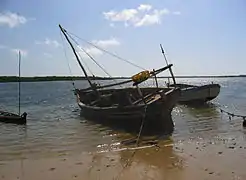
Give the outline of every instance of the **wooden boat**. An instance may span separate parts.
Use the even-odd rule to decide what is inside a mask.
[[[0,122],[8,123],[19,124],[26,124],[26,120],[27,114],[25,111],[22,115],[18,115],[16,114],[3,111],[0,111]]]
[[[164,131],[168,133],[172,132],[174,127],[171,117],[171,113],[173,108],[176,104],[179,98],[180,94],[180,89],[176,88],[172,89],[168,91],[160,90],[153,90],[145,88],[140,89],[143,95],[143,99],[138,92],[136,88],[125,88],[123,89],[118,89],[102,90],[98,91],[101,95],[101,99],[97,99],[93,91],[84,91],[80,89],[77,89],[76,92],[78,104],[82,111],[85,118],[112,125],[121,126],[128,130],[138,130],[144,117],[145,121],[145,127],[146,127],[152,130],[157,130]]]
[[[67,32],[64,28],[59,25],[62,32],[71,47],[76,58],[90,85],[90,88],[80,89],[75,89],[75,94],[77,97],[78,104],[82,111],[82,114],[86,119],[95,121],[112,126],[119,127],[132,132],[137,132],[141,129],[145,132],[150,132],[154,130],[154,132],[160,131],[163,133],[170,133],[174,130],[174,125],[171,117],[171,113],[180,96],[180,88],[176,88],[176,87],[164,90],[160,89],[156,89],[140,88],[138,85],[151,77],[156,77],[156,75],[168,69],[171,69],[172,64],[157,70],[149,71],[145,70],[135,75],[129,80],[117,83],[100,86],[94,83],[92,83],[79,59],[74,47],[73,46],[68,37]],[[127,88],[111,88],[128,83],[133,83],[133,87]]]
[[[21,55],[19,51],[19,94],[18,92],[19,98],[19,113],[17,114],[4,111],[0,111],[0,122],[6,123],[21,124],[26,124],[26,120],[27,114],[25,111],[23,114],[20,114],[20,90],[21,92],[20,83],[20,71]]]
[[[220,91],[220,85],[218,84],[208,84],[199,86],[187,84],[180,84],[176,83],[175,77],[171,71],[172,76],[173,84],[169,85],[171,84],[168,83],[167,87],[179,87],[181,90],[181,94],[179,99],[179,103],[188,104],[193,104],[191,103],[199,104],[204,103],[206,102],[214,99],[219,95]],[[168,62],[163,49],[162,45],[160,45],[161,49],[163,55],[167,65],[168,65]]]
[[[179,103],[189,104],[190,103],[204,103],[206,102],[214,99],[219,95],[220,91],[220,85],[218,84],[209,84],[198,86],[186,84],[178,84],[174,85],[170,85],[172,86],[179,87],[181,90],[181,95],[179,101]]]

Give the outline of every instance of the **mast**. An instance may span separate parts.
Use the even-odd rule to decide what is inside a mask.
[[[160,47],[165,60],[166,62],[167,67],[169,65],[167,59],[165,55],[164,50],[161,44],[160,43]],[[176,85],[176,81],[173,73],[171,68],[170,66],[169,70],[173,80],[174,85]],[[168,77],[168,79],[169,79],[169,78]]]
[[[91,87],[94,91],[96,91],[90,79],[89,78],[85,69],[81,63],[75,50],[72,44],[67,36],[66,31],[59,23],[59,27],[65,37],[72,49],[74,54],[75,54],[76,59],[82,70],[85,76]]]
[[[20,84],[21,80],[20,79],[21,73],[20,73],[21,59],[21,53],[20,50],[18,56],[19,54],[19,71],[18,84],[18,102],[19,100],[18,105],[19,111],[18,112],[20,116],[20,94],[21,88]]]

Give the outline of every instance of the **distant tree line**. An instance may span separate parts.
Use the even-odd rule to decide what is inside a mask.
[[[22,77],[21,76],[20,81],[25,82],[29,82],[46,81],[63,81],[82,80],[86,80],[86,78],[82,76],[39,76],[35,77]],[[224,76],[175,76],[175,78],[220,78],[237,77],[246,77],[246,75],[226,75]],[[19,77],[17,76],[0,76],[0,82],[17,82],[19,81]],[[92,80],[102,80],[119,79],[128,79],[131,77],[106,77],[90,76],[92,77],[88,77]],[[167,76],[163,76],[161,77],[157,77],[160,78],[172,78]]]
[[[19,80],[23,82],[28,82],[45,81],[63,81],[80,80],[86,80],[86,78],[81,76],[48,76],[30,77],[21,77],[20,80],[18,76],[0,76],[0,82],[18,82]],[[94,76],[92,77],[88,77],[92,80],[102,80],[117,79],[121,79],[125,77],[116,77],[112,78],[106,77],[98,77]]]

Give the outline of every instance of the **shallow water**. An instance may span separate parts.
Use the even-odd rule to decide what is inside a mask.
[[[20,126],[0,123],[0,160],[9,160],[23,158],[51,157],[84,152],[93,152],[108,148],[112,146],[118,147],[117,142],[130,136],[121,132],[116,132],[106,127],[87,121],[80,115],[80,111],[76,103],[76,100],[73,94],[71,82],[32,82],[21,84],[22,93],[21,100],[21,112],[28,112],[28,121],[26,126]],[[172,137],[175,142],[192,138],[204,138],[217,137],[215,138],[245,137],[245,132],[242,126],[242,119],[234,117],[231,121],[228,116],[220,113],[219,107],[231,112],[238,114],[246,115],[246,85],[245,78],[215,78],[207,79],[203,78],[201,79],[176,79],[180,82],[184,82],[194,84],[217,83],[221,84],[221,91],[218,97],[212,101],[214,103],[206,106],[198,107],[190,107],[182,105],[175,107],[172,113],[175,124],[175,130]],[[2,83],[0,86],[0,109],[10,111],[18,112],[17,83]],[[77,81],[76,86],[81,88],[87,85],[85,81]],[[244,142],[246,138],[239,138]]]

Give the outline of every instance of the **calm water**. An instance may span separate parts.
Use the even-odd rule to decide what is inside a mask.
[[[97,151],[102,149],[106,149],[125,138],[126,135],[88,121],[81,117],[79,108],[77,107],[76,100],[73,94],[71,82],[39,82],[35,83],[22,83],[21,110],[28,112],[28,121],[26,126],[21,126],[0,123],[0,160],[54,156],[92,151]],[[230,121],[227,115],[220,113],[218,106],[226,110],[237,114],[246,115],[246,83],[245,78],[229,78],[207,79],[202,79],[178,79],[179,82],[184,82],[194,84],[203,84],[212,82],[221,84],[221,92],[217,98],[210,105],[202,107],[189,107],[178,105],[172,112],[175,125],[175,131],[173,134],[174,141],[191,138],[228,137],[236,137],[246,133],[242,126],[242,119],[238,118],[234,118]],[[0,109],[5,110],[18,112],[17,83],[4,83],[0,85]],[[84,81],[76,82],[76,86],[81,88],[87,85]],[[150,80],[149,84],[154,83]]]

